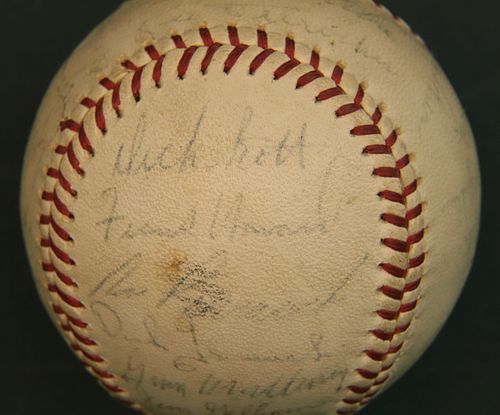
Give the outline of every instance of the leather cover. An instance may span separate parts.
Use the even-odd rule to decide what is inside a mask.
[[[123,403],[150,414],[307,414],[356,412],[405,372],[429,345],[452,309],[469,270],[477,237],[480,187],[477,160],[471,131],[451,86],[421,40],[404,23],[371,1],[229,0],[129,0],[83,42],[59,72],[40,107],[27,150],[23,175],[21,208],[26,243],[37,287],[50,315],[79,358],[108,391]]]

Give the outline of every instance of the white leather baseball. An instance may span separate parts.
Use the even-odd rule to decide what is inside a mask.
[[[421,41],[401,21],[370,0],[276,0],[271,3],[263,0],[130,0],[102,24],[81,44],[57,75],[42,104],[27,149],[22,182],[22,218],[27,249],[40,296],[67,342],[99,382],[123,403],[151,415],[219,415],[343,414],[356,412],[403,374],[429,345],[450,312],[465,281],[474,252],[478,225],[480,184],[475,149],[469,126],[450,84]]]

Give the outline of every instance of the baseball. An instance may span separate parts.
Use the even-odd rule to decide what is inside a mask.
[[[441,329],[463,287],[474,253],[478,228],[480,185],[476,152],[470,127],[452,87],[420,38],[400,19],[372,0],[240,0],[128,0],[86,38],[60,70],[49,89],[38,112],[26,152],[22,181],[21,206],[25,242],[39,294],[56,327],[86,368],[112,396],[124,404],[148,415],[239,415],[352,414],[362,409],[411,367]]]

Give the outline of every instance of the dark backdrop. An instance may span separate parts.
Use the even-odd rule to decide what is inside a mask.
[[[53,75],[80,40],[119,4],[121,0],[0,0],[0,31],[1,37],[0,85],[1,127],[0,172],[2,207],[0,224],[2,247],[0,265],[0,371],[0,414],[13,415],[125,415],[130,413],[110,399],[84,371],[55,331],[39,301],[32,282],[21,236],[18,209],[18,194],[23,152],[37,107]],[[384,4],[407,21],[426,41],[453,83],[464,105],[475,132],[482,169],[483,193],[482,230],[476,259],[469,281],[457,306],[441,334],[415,367],[387,392],[379,397],[364,413],[373,415],[500,414],[500,323],[500,277],[495,253],[499,247],[499,189],[497,185],[500,156],[500,29],[500,2],[493,0],[383,0]]]

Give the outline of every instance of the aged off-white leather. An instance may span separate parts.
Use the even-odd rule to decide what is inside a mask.
[[[401,22],[371,1],[227,0],[130,0],[98,27],[78,48],[54,80],[39,111],[28,146],[23,175],[21,208],[26,243],[39,294],[62,334],[88,368],[115,397],[136,408],[153,415],[188,414],[326,414],[355,412],[404,373],[428,346],[448,316],[469,271],[477,236],[480,186],[475,149],[468,123],[447,80],[420,40]],[[223,71],[235,50],[228,31],[235,29],[246,48],[229,70]],[[337,86],[335,69],[343,68],[342,95],[318,101],[320,94]],[[259,36],[266,37],[267,47],[275,49],[252,75],[249,68],[266,45]],[[293,42],[296,66],[276,80],[276,71],[292,59],[286,42]],[[208,52],[207,33],[220,44],[205,71],[201,70]],[[398,137],[389,154],[377,154],[374,145],[380,149],[393,132]],[[317,66],[322,75],[303,86],[296,83]],[[191,45],[198,45],[180,78],[180,65]],[[151,55],[151,44],[163,58],[160,83],[155,82],[159,58]],[[109,82],[119,84],[120,105],[114,101]],[[97,104],[102,97],[105,126],[97,121]],[[347,115],[341,111],[356,100],[362,108]],[[359,128],[376,124],[379,130],[361,134]],[[391,218],[408,216],[408,222],[396,226]],[[387,269],[404,269],[405,275],[396,276]]]

